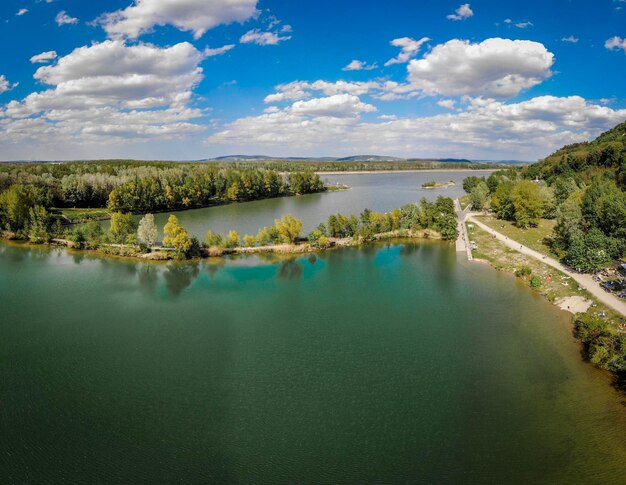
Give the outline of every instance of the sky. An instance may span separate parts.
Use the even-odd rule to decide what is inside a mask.
[[[404,157],[538,160],[566,144],[587,140],[626,120],[626,0],[537,0],[515,1],[327,0],[2,0],[0,8],[0,160],[55,160],[120,158],[195,160],[234,154],[277,156],[345,156],[367,154]]]

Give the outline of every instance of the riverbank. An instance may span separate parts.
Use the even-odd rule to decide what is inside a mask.
[[[356,175],[379,174],[417,173],[435,173],[458,172],[470,172],[474,173],[487,172],[492,172],[495,170],[493,169],[418,169],[396,170],[369,170],[347,171],[320,171],[314,172],[318,175]]]
[[[577,283],[575,278],[558,268],[548,264],[549,258],[538,253],[532,254],[514,241],[508,240],[508,245],[489,228],[485,227],[470,217],[468,221],[473,227],[468,227],[469,240],[476,248],[473,252],[474,261],[481,261],[489,264],[497,270],[513,274],[526,285],[539,293],[556,306],[572,314],[573,332],[576,339],[581,343],[585,360],[613,374],[615,386],[624,391],[625,373],[624,368],[626,333],[623,313],[600,300],[598,296],[606,297],[611,296],[593,293]]]
[[[328,238],[328,245],[322,246],[312,244],[305,239],[292,244],[277,244],[247,247],[241,246],[231,248],[215,247],[204,247],[200,249],[198,256],[188,259],[190,261],[213,258],[231,255],[276,254],[284,255],[293,254],[310,254],[338,248],[359,247],[372,242],[390,240],[442,240],[442,235],[437,231],[430,229],[422,230],[398,230],[375,234],[368,239],[348,237],[344,238]],[[123,258],[147,261],[165,261],[177,259],[176,249],[172,248],[157,246],[150,248],[150,252],[142,252],[138,245],[122,244],[102,244],[96,249],[80,248],[71,240],[56,238],[47,243],[43,242],[37,243],[11,237],[5,237],[9,234],[3,233],[0,238],[4,243],[25,247],[49,247],[66,248],[75,252],[80,252],[105,257]]]

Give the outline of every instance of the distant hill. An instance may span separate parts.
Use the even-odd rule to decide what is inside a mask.
[[[465,163],[498,164],[526,164],[531,162],[512,160],[471,160],[462,158],[407,158],[390,156],[372,155],[358,155],[343,157],[274,157],[263,155],[228,155],[202,160],[203,161],[228,162],[280,161],[313,162],[336,162],[359,163],[393,162],[412,163]]]
[[[619,177],[622,174],[626,174],[626,122],[625,122],[602,134],[592,141],[573,144],[565,146],[555,152],[539,162],[530,166],[525,169],[529,176],[550,180],[561,175],[570,176],[588,182],[594,175],[608,173]]]

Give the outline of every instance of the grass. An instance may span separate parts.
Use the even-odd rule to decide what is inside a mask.
[[[470,198],[469,194],[468,194],[461,196],[459,199],[460,205],[462,210],[466,210],[465,209],[470,203]]]
[[[74,223],[83,222],[93,219],[99,220],[102,219],[109,219],[111,216],[110,212],[107,209],[99,208],[90,209],[86,208],[63,208],[57,210],[70,221]]]
[[[616,329],[621,318],[619,314],[600,303],[590,294],[578,285],[573,279],[554,268],[536,259],[511,249],[480,228],[474,226],[473,230],[468,228],[468,238],[477,244],[478,248],[472,252],[474,258],[487,261],[496,269],[513,274],[524,267],[530,269],[530,273],[520,277],[529,287],[532,276],[538,276],[541,280],[541,285],[536,289],[550,301],[554,302],[562,298],[573,296],[579,296],[593,301],[596,306],[589,310],[596,312],[604,311],[607,316],[607,321]]]
[[[559,259],[558,256],[551,252],[550,247],[544,243],[545,239],[553,234],[554,228],[556,224],[556,220],[541,219],[537,227],[526,229],[521,229],[517,227],[511,222],[497,219],[492,216],[477,216],[479,220],[493,229],[499,232],[513,240],[543,254]]]

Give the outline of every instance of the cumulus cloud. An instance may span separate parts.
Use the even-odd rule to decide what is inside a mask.
[[[221,55],[229,51],[235,47],[234,43],[217,48],[212,48],[206,47],[203,52],[205,57],[211,57]]]
[[[237,22],[242,23],[249,19],[256,17],[259,13],[256,7],[258,0],[135,0],[132,5],[124,9],[101,16],[98,21],[109,35],[114,38],[125,37],[136,38],[145,33],[151,31],[154,26],[172,25],[181,30],[192,32],[195,39],[199,39],[205,33],[218,25]]]
[[[288,150],[292,153],[293,147],[298,147],[299,153],[324,145],[327,151],[348,154],[360,152],[389,153],[401,156],[448,156],[508,158],[515,157],[531,159],[543,156],[564,144],[588,139],[626,119],[626,110],[614,110],[605,106],[594,105],[577,96],[567,97],[541,96],[519,103],[509,104],[489,98],[469,98],[467,109],[462,112],[441,114],[436,116],[395,118],[379,117],[384,121],[364,122],[355,117],[335,117],[321,116],[312,111],[298,112],[291,107],[254,117],[243,118],[228,124],[208,139],[208,143],[269,150]]]
[[[199,65],[205,56],[189,43],[182,43],[166,48],[145,44],[126,45],[123,41],[106,41],[102,43],[78,48],[52,65],[39,67],[34,76],[36,80],[53,87],[44,91],[32,93],[21,101],[11,101],[0,112],[0,140],[33,139],[71,140],[104,137],[138,138],[155,136],[168,137],[199,131],[203,128],[188,121],[203,115],[202,111],[188,107],[193,89],[204,76]]]
[[[534,86],[551,76],[551,67],[555,58],[541,43],[495,38],[474,44],[456,39],[436,46],[422,58],[410,60],[407,70],[407,82],[376,80],[361,82],[351,82],[341,81],[331,82],[320,80],[314,82],[296,81],[276,86],[276,91],[265,98],[266,103],[294,100],[306,99],[316,92],[321,92],[328,96],[336,94],[347,93],[359,96],[368,94],[379,100],[407,99],[428,96],[483,96],[499,98],[514,97],[524,89]],[[411,42],[412,48],[418,43],[423,44],[426,39]]]
[[[436,46],[421,59],[411,61],[408,66],[409,82],[412,88],[420,91],[427,95],[437,94],[447,96],[470,95],[478,95],[494,97],[514,97],[522,90],[535,86],[551,76],[551,68],[555,57],[540,43],[530,41],[493,38],[475,44],[465,41],[455,39]]]
[[[298,115],[308,115],[320,117],[353,118],[364,112],[373,112],[377,110],[373,105],[364,103],[356,96],[348,94],[339,94],[328,97],[311,99],[307,101],[298,101],[293,104],[290,109],[291,112]]]
[[[427,36],[419,40],[415,40],[411,38],[405,37],[395,39],[390,42],[391,45],[397,47],[401,47],[401,51],[398,56],[387,61],[384,65],[387,66],[400,63],[406,63],[419,52],[423,44],[430,40]]]
[[[46,63],[57,58],[57,54],[56,51],[47,51],[34,56],[30,58],[30,62],[33,63]]]
[[[29,10],[25,8],[20,8],[16,14],[16,16],[22,16],[29,12]]]
[[[437,105],[450,110],[454,109],[456,104],[456,101],[451,99],[443,99],[445,100],[441,100],[437,101]]]
[[[0,94],[1,94],[8,91],[12,89],[12,85],[11,84],[6,78],[4,75],[0,75]]]
[[[296,81],[289,83],[276,86],[276,92],[267,96],[264,100],[265,103],[272,103],[284,101],[297,100],[309,98],[313,92],[320,92],[327,96],[332,96],[338,94],[349,94],[357,96],[363,95],[373,90],[380,89],[381,85],[377,81],[359,82],[351,82],[341,81],[331,82],[319,80],[311,83],[304,81]]]
[[[447,19],[457,21],[466,19],[474,15],[474,13],[471,8],[469,4],[463,4],[457,9],[454,14],[451,14],[446,17]]]
[[[609,39],[605,42],[605,48],[611,50],[618,50],[622,49],[626,54],[626,39],[622,39],[621,37],[616,36]]]
[[[69,16],[65,11],[61,11],[56,15],[55,20],[55,22],[60,26],[68,24],[74,24],[78,23],[79,19],[74,17]]]
[[[354,59],[356,60],[352,60],[349,64],[342,68],[343,71],[371,70],[377,68],[377,64],[369,64],[365,62],[358,60]]]
[[[278,32],[265,31],[265,32],[258,29],[254,29],[247,32],[241,36],[240,41],[242,43],[252,43],[263,46],[270,45],[276,45],[283,41],[291,40],[291,36],[281,36]]]
[[[580,40],[571,34],[570,36],[562,38],[561,41],[564,42],[572,43],[576,43]]]

